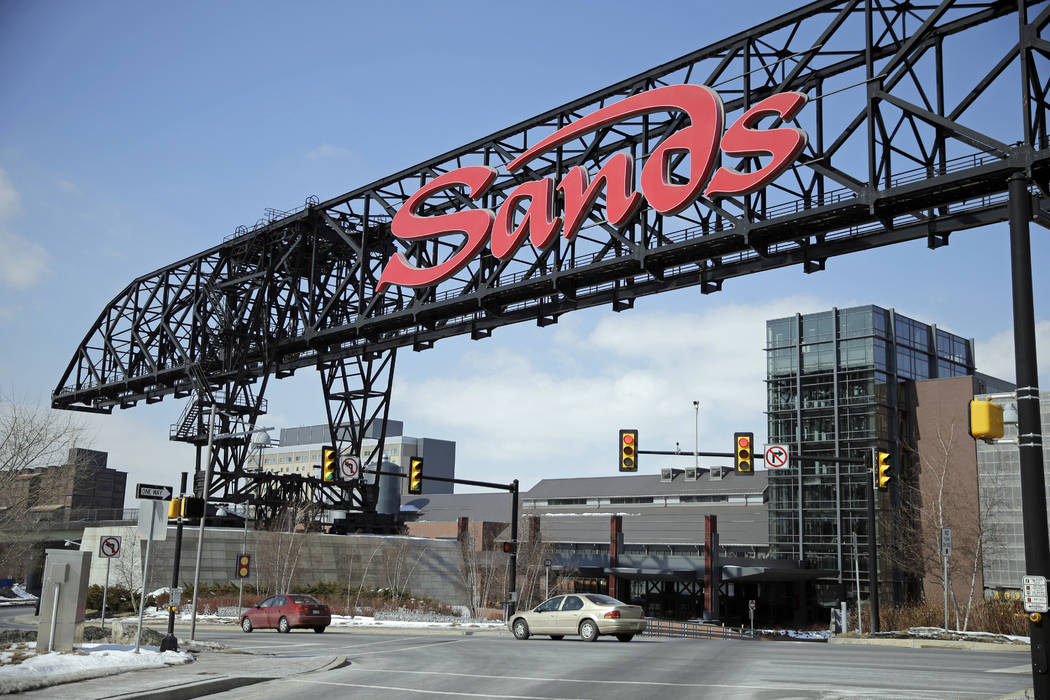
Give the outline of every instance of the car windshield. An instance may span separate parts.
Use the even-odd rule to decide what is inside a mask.
[[[589,594],[585,596],[592,604],[603,606],[614,606],[623,605],[625,604],[616,599],[605,595],[597,594]]]
[[[320,605],[319,601],[311,596],[307,595],[295,595],[289,597],[292,602],[296,604],[315,605]]]

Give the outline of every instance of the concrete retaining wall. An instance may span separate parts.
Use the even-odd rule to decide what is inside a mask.
[[[202,583],[238,583],[234,573],[237,555],[243,551],[252,556],[251,574],[245,582],[273,591],[277,577],[286,582],[293,567],[292,586],[326,581],[380,588],[394,588],[454,605],[466,605],[468,597],[463,582],[459,545],[455,540],[385,535],[332,535],[313,533],[283,533],[244,531],[225,528],[206,528],[200,578]],[[135,527],[89,527],[84,530],[81,549],[92,552],[89,583],[103,585],[106,572],[106,559],[98,557],[100,537],[118,534],[123,538],[121,556],[111,561],[110,584],[138,587],[141,583],[145,544]],[[153,542],[147,591],[170,586],[174,559],[175,527],[169,527],[166,539]],[[182,586],[193,584],[198,528],[184,528],[179,580]]]

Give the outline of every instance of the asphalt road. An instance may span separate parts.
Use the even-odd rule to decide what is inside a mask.
[[[449,634],[383,633],[329,628],[323,635],[301,630],[284,636],[270,630],[241,634],[234,628],[199,628],[198,639],[220,641],[243,652],[281,656],[345,654],[350,664],[332,671],[268,682],[210,696],[223,699],[301,700],[304,694],[312,698],[401,698],[417,696],[620,699],[645,697],[676,698],[898,698],[950,699],[998,697],[1030,686],[1029,658],[1027,653],[904,648],[880,646],[841,646],[816,643],[689,640],[640,637],[627,644],[603,637],[593,644],[571,639],[556,641],[537,637],[521,643],[508,636]]]
[[[0,628],[29,630],[35,628],[35,626],[23,624],[15,621],[16,617],[24,616],[33,614],[35,609],[34,605],[25,606],[19,605],[17,606],[0,606]]]

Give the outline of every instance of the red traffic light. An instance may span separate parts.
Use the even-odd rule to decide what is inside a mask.
[[[750,443],[750,439],[746,436],[742,436],[738,438],[738,445],[744,448],[749,447]]]
[[[628,445],[633,444],[634,440],[634,435],[630,433],[623,434],[623,442]]]

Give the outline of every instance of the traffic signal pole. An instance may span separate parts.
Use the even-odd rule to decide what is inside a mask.
[[[1032,281],[1029,221],[1031,204],[1027,178],[1021,171],[1011,175],[1008,181],[1016,383],[1016,394],[1018,418],[1018,443],[1026,573],[1032,576],[1050,576],[1050,538],[1048,538],[1044,467],[1043,463]],[[1050,679],[1047,654],[1048,632],[1045,617],[1034,612],[1030,617],[1030,645],[1034,692],[1038,700],[1050,700]]]
[[[508,619],[515,612],[517,599],[516,582],[516,567],[518,536],[518,518],[519,484],[517,479],[508,484],[447,477],[428,476],[424,474],[422,478],[427,480],[497,489],[509,491],[512,497],[511,514],[511,548],[509,554],[508,576],[509,580],[508,587],[507,601],[504,607]],[[377,469],[361,469],[362,473],[368,473],[380,476],[393,476],[407,479],[409,475],[398,472],[387,472]]]
[[[171,586],[172,591],[178,587],[183,529],[183,520],[180,502],[180,510],[177,520],[173,570]],[[174,634],[175,608],[169,592],[169,614],[167,635],[161,640],[160,651],[178,651],[177,639]],[[182,472],[181,477],[179,499],[185,498],[187,485],[187,472]]]

